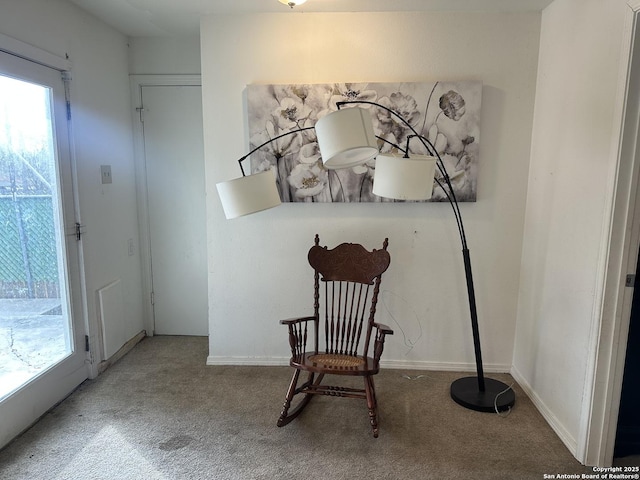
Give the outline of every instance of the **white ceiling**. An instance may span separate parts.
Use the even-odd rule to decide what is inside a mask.
[[[554,0],[309,0],[304,5],[291,9],[275,0],[68,0],[70,1],[128,36],[154,36],[199,35],[199,16],[210,14],[218,14],[311,12],[406,11],[475,11],[498,12],[540,12]]]

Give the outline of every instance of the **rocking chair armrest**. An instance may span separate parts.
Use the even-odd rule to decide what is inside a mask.
[[[385,325],[375,322],[371,324],[377,329],[377,332],[375,338],[373,353],[374,359],[377,363],[380,359],[384,348],[385,336],[387,335],[391,335],[394,333],[392,329]]]
[[[281,320],[280,324],[287,325],[289,333],[289,342],[293,358],[301,355],[306,350],[308,322],[317,320],[315,316],[308,316],[304,317],[299,317]]]
[[[380,323],[374,322],[373,325],[379,332],[384,334],[387,335],[392,335],[395,333],[394,332],[391,328],[386,325]]]
[[[285,325],[292,325],[315,320],[317,318],[314,316],[309,316],[305,317],[297,317],[286,319],[280,320],[280,324]]]

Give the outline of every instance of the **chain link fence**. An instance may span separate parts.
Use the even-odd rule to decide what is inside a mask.
[[[0,298],[60,298],[57,256],[51,178],[55,178],[51,171],[47,161],[42,154],[35,154],[29,158],[0,148]]]
[[[0,197],[0,224],[2,228],[0,239],[0,298],[58,298],[60,294],[58,284],[58,271],[55,234],[52,216],[52,197],[16,197]]]

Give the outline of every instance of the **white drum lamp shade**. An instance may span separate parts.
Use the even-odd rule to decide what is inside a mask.
[[[355,107],[335,111],[323,117],[316,122],[315,129],[319,148],[325,168],[330,169],[346,168],[362,164],[374,158],[379,152],[370,114],[361,108]]]
[[[376,159],[373,189],[374,194],[383,197],[401,200],[426,200],[432,198],[433,184],[437,158],[432,156],[422,155],[413,155],[408,158],[395,154],[379,154]]]
[[[230,219],[272,208],[281,204],[280,197],[276,185],[275,176],[271,170],[267,170],[253,175],[245,176],[235,179],[217,184],[217,188],[222,204],[226,218]]]

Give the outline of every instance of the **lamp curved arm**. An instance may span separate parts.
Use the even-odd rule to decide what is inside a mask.
[[[410,123],[395,111],[379,103],[365,100],[355,100],[349,101],[336,102],[336,106],[339,111],[343,105],[354,104],[366,104],[378,107],[388,112],[397,118],[410,129],[413,134],[411,138],[415,136],[421,141],[429,153],[432,153],[437,159],[437,165],[447,185],[447,190],[436,178],[436,182],[442,188],[453,210],[457,225],[463,250],[467,250],[467,244],[466,235],[459,206],[445,166],[440,156],[435,148],[427,138],[419,134]],[[408,147],[409,139],[408,137],[406,150],[382,138],[382,140],[394,146],[405,153],[408,157]]]
[[[408,158],[408,148],[407,150],[403,149],[399,146],[392,142],[380,136],[376,135],[376,138],[381,141],[390,145],[405,154],[404,158]]]
[[[406,154],[408,155],[410,140],[415,137],[418,138],[429,153],[437,158],[436,164],[442,176],[447,187],[446,190],[438,179],[434,178],[434,179],[438,185],[442,189],[453,208],[461,238],[463,249],[467,248],[466,236],[461,214],[453,186],[451,183],[449,174],[441,157],[430,140],[422,135],[415,134],[407,136],[407,141]]]
[[[287,132],[286,132],[268,140],[252,150],[248,153],[239,159],[238,160],[239,165],[243,176],[246,176],[242,163],[245,160],[249,157],[254,153],[259,150],[263,147],[281,138],[297,133],[308,130],[314,129],[316,127],[307,127],[301,128]]]
[[[470,313],[473,336],[477,375],[473,382],[477,381],[478,391],[483,403],[485,394],[497,398],[492,391],[488,392],[486,388],[483,367],[474,287],[470,257],[461,212],[450,179],[443,161],[435,148],[428,139],[419,134],[411,124],[400,115],[391,109],[378,103],[364,100],[337,102],[338,111],[341,106],[348,104],[366,104],[375,106],[388,112],[399,120],[410,129],[414,136],[418,138],[429,153],[434,155],[437,159],[437,165],[444,179],[447,189],[437,180],[438,185],[442,188],[454,212],[461,240]],[[468,402],[460,397],[467,397],[466,387],[463,393],[459,393],[459,386],[457,382],[464,384],[466,380],[462,378],[463,382],[457,381],[452,385],[451,396],[457,402],[469,408],[478,409],[483,409],[485,405],[474,405],[477,401],[478,393],[472,392],[472,399]],[[410,138],[408,137],[406,151],[399,147],[397,148],[402,151],[408,156]],[[502,383],[493,381],[492,385]],[[492,397],[491,402],[495,402]]]

